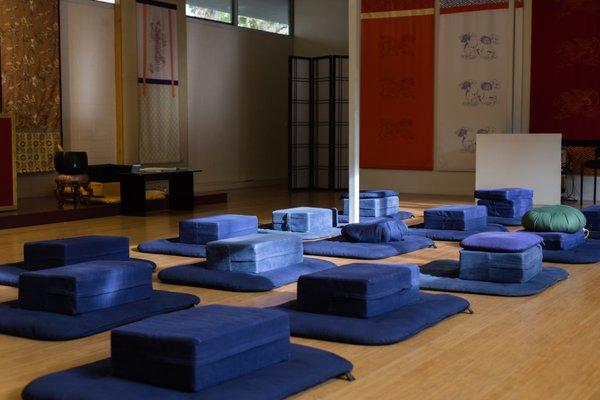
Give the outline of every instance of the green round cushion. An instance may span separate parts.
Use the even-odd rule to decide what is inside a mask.
[[[575,233],[585,228],[586,222],[586,218],[580,210],[569,206],[560,205],[554,206],[545,206],[533,208],[524,215],[522,219],[522,226],[530,231],[543,232],[558,232]]]

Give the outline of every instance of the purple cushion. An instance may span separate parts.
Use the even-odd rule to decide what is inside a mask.
[[[540,237],[543,241],[542,245],[545,250],[570,250],[579,246],[585,242],[585,231],[581,230],[575,233],[555,232],[530,232]]]
[[[530,248],[538,245],[542,242],[541,237],[535,234],[522,232],[485,232],[483,233],[475,234],[468,237],[461,242],[461,247],[467,250],[489,252],[505,252],[509,253],[516,252],[522,252]]]
[[[394,197],[399,196],[399,193],[391,190],[360,190],[359,194],[359,198],[362,199],[385,198],[388,197]],[[343,193],[341,196],[342,199],[349,199],[349,193]]]
[[[478,199],[503,200],[510,200],[522,198],[533,198],[533,189],[529,188],[493,188],[491,189],[483,189],[475,190],[474,197]]]

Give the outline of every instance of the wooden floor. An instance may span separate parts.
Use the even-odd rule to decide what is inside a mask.
[[[356,382],[333,380],[296,397],[306,399],[600,399],[600,265],[565,266],[571,274],[571,278],[535,297],[517,298],[463,295],[471,302],[475,315],[460,314],[435,326],[404,342],[392,346],[372,347],[296,339],[292,341],[332,351],[354,362]],[[109,333],[104,333],[83,339],[65,342],[42,342],[0,335],[0,399],[19,399],[22,388],[31,380],[39,376],[109,357]],[[114,234],[130,236],[132,245],[145,240],[177,236],[179,219],[192,216],[188,213],[161,213],[144,218],[132,217],[112,217],[0,231],[0,264],[21,260],[23,243],[28,241],[89,234]],[[197,216],[227,212],[255,214],[264,222],[269,222],[270,210],[296,205],[341,206],[338,195],[325,192],[289,194],[284,188],[271,187],[231,192],[229,204],[200,207],[193,215]],[[257,294],[231,293],[213,290],[160,284],[155,278],[155,288],[191,293],[200,296],[203,304],[217,303],[251,306],[275,305],[294,297],[295,283],[269,293]],[[380,261],[384,263],[421,263],[440,258],[458,258],[458,246],[454,243],[438,242],[438,249],[429,249]],[[464,198],[402,195],[402,207],[422,217],[422,210],[434,205],[470,201]],[[162,268],[188,262],[194,259],[166,256],[150,256]],[[14,300],[17,295],[17,289],[0,287],[0,301]],[[331,259],[340,265],[349,264],[351,260]]]

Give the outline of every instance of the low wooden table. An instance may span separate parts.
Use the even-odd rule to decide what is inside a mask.
[[[181,170],[159,172],[123,173],[119,174],[120,182],[121,204],[121,214],[133,216],[145,216],[147,211],[146,208],[146,182],[166,180],[169,182],[169,208],[173,210],[194,210],[194,173],[202,171],[196,170],[179,169]]]

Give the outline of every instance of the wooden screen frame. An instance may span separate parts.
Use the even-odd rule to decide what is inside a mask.
[[[5,114],[0,114],[0,119],[9,119],[11,126],[12,148],[12,166],[13,188],[13,204],[8,206],[0,206],[0,211],[8,211],[17,209],[17,182],[16,159],[16,133],[14,121],[13,116]]]

